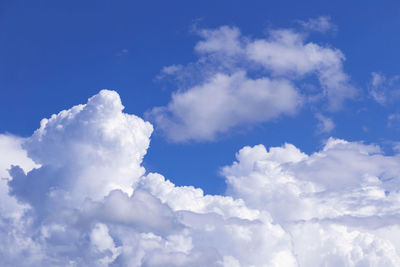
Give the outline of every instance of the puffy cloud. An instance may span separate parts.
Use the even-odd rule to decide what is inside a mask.
[[[195,45],[195,50],[199,56],[198,62],[188,64],[186,67],[181,65],[172,65],[163,69],[162,75],[170,74],[176,77],[179,81],[184,81],[190,76],[194,82],[187,84],[182,82],[180,89],[174,92],[170,101],[166,106],[153,108],[147,115],[167,136],[171,141],[180,142],[190,140],[211,140],[235,127],[240,127],[268,121],[280,115],[292,114],[300,108],[301,99],[308,99],[309,103],[324,102],[330,111],[338,110],[343,104],[345,100],[354,98],[357,92],[356,88],[351,85],[349,76],[343,71],[343,64],[345,57],[340,50],[311,42],[307,42],[304,34],[288,29],[270,30],[268,37],[255,39],[242,35],[239,29],[235,27],[222,26],[222,28],[197,30],[202,39]],[[307,90],[300,91],[301,81],[314,76],[318,82],[320,89],[317,93],[310,94]]]
[[[199,31],[199,34],[204,40],[199,41],[195,46],[195,50],[200,53],[221,53],[228,56],[234,56],[243,53],[243,45],[241,39],[241,34],[239,29],[234,27],[223,26],[214,30],[204,29]]]
[[[26,151],[22,149],[21,145],[25,139],[14,136],[8,135],[4,135],[0,134],[0,204],[0,214],[5,218],[17,218],[22,216],[24,211],[28,207],[17,202],[17,200],[9,195],[8,180],[11,178],[8,172],[12,165],[16,165],[20,166],[22,172],[27,172],[31,170],[36,167],[39,167],[39,165],[35,164],[27,155]]]
[[[11,176],[1,197],[8,198],[23,206],[20,216],[8,217],[6,212],[0,211],[0,222],[0,264],[18,266],[41,266],[47,264],[54,266],[206,266],[227,266],[234,264],[241,266],[282,266],[281,262],[296,262],[290,248],[290,238],[280,226],[272,223],[268,214],[248,208],[243,201],[223,196],[205,196],[201,190],[190,187],[177,187],[158,174],[146,174],[140,163],[149,145],[152,126],[136,116],[125,114],[117,92],[104,90],[89,99],[87,104],[75,106],[43,120],[39,129],[30,137],[21,141],[23,150],[18,142],[12,149],[12,153],[20,153],[20,158],[3,163]],[[18,165],[10,168],[10,164],[23,164],[27,155],[39,164],[34,169],[25,171]],[[18,261],[23,256],[26,261]]]
[[[209,79],[205,83],[192,88],[188,91],[173,94],[172,100],[167,107],[161,107],[153,109],[151,117],[155,120],[158,126],[168,133],[168,137],[173,141],[198,140],[211,140],[215,138],[218,133],[223,133],[236,126],[256,123],[266,121],[277,117],[284,114],[294,114],[300,105],[302,100],[300,95],[295,87],[288,80],[272,80],[266,77],[258,79],[254,79],[248,78],[244,72],[236,72],[231,75],[217,74]]]
[[[27,152],[20,146],[25,140],[24,138],[16,137],[16,136],[0,134],[0,151],[2,152],[0,155],[0,177],[9,179],[9,175],[7,171],[11,165],[17,165],[21,167],[25,172],[27,172],[34,168],[39,166],[32,161],[32,159],[27,156]]]
[[[152,125],[135,116],[123,113],[123,107],[117,93],[104,90],[88,100],[87,104],[73,107],[42,121],[41,126],[31,137],[24,139],[5,137],[3,147],[7,147],[6,153],[18,156],[9,159],[2,154],[2,172],[9,168],[9,174],[0,197],[18,208],[18,216],[0,208],[0,266],[225,266],[399,266],[400,230],[398,226],[400,155],[387,156],[376,146],[330,138],[321,151],[307,155],[291,144],[267,149],[262,145],[245,147],[238,152],[236,162],[221,169],[229,187],[225,195],[204,195],[203,190],[189,186],[178,187],[158,173],[146,173],[141,163],[149,144]]]
[[[107,251],[111,252],[111,256],[106,256],[103,258],[99,260],[101,265],[108,266],[108,264],[112,263],[119,254],[120,253],[119,248],[116,248],[115,245],[114,241],[110,235],[109,236],[109,231],[107,225],[101,223],[97,223],[93,228],[90,234],[90,239],[92,244],[99,252],[103,253]]]
[[[378,266],[382,265],[397,266],[400,260],[398,243],[387,235],[397,224],[399,204],[399,178],[400,155],[384,156],[377,146],[351,142],[330,138],[321,151],[308,155],[303,153],[292,145],[286,144],[280,148],[271,148],[268,152],[263,145],[243,148],[237,155],[237,161],[223,169],[223,174],[227,177],[228,194],[243,199],[250,208],[268,211],[274,221],[280,224],[291,235],[294,253],[300,266]],[[398,231],[392,231],[396,237]]]
[[[270,32],[270,39],[258,39],[248,44],[246,51],[249,58],[253,61],[261,65],[275,75],[294,75],[300,77],[312,74],[316,74],[322,88],[322,93],[329,101],[329,107],[334,110],[340,108],[344,100],[355,97],[356,89],[350,84],[348,75],[344,73],[342,64],[345,59],[344,55],[340,50],[322,46],[314,43],[304,43],[304,36],[291,30],[276,30]]]
[[[132,193],[132,186],[146,170],[140,165],[149,144],[149,138],[153,128],[150,124],[135,116],[122,113],[123,107],[117,92],[104,90],[90,99],[86,105],[79,105],[54,115],[49,119],[42,119],[40,128],[29,138],[23,144],[30,158],[42,165],[40,169],[33,171],[26,175],[15,170],[15,177],[11,183],[15,194],[25,198],[29,196],[27,192],[33,188],[43,193],[42,197],[52,197],[59,198],[60,194],[76,203],[81,202],[87,197],[94,199],[100,199],[108,194],[112,189],[119,189],[127,193]]]
[[[291,231],[294,245],[298,256],[297,260],[303,264],[300,266],[398,266],[400,263],[400,258],[395,246],[389,240],[380,238],[379,236],[366,232],[355,230],[339,224],[331,224],[307,222],[308,223],[299,223],[291,227]]]

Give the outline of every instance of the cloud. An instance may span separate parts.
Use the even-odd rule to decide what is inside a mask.
[[[40,166],[34,163],[27,155],[26,151],[22,149],[21,145],[25,139],[10,135],[0,134],[0,203],[0,214],[2,214],[3,218],[12,218],[16,219],[21,217],[27,208],[27,206],[17,202],[17,200],[9,195],[8,181],[11,178],[8,172],[12,165],[16,165],[20,166],[22,172],[27,172],[31,170]]]
[[[172,75],[176,73],[182,69],[184,67],[181,65],[171,65],[169,66],[163,67],[162,71],[160,72],[163,74],[168,75]]]
[[[393,113],[388,115],[387,123],[387,127],[398,127],[400,119],[400,114],[398,113]]]
[[[39,169],[35,170],[26,175],[13,168],[12,172],[16,176],[11,183],[15,194],[25,198],[32,194],[25,191],[32,191],[32,186],[40,192],[51,187],[58,189],[53,192],[58,199],[57,193],[68,192],[68,200],[80,202],[86,198],[99,199],[105,196],[113,189],[119,189],[127,193],[132,193],[132,186],[145,171],[140,165],[149,144],[149,137],[153,129],[150,124],[135,116],[122,113],[123,107],[117,92],[104,90],[90,99],[86,105],[78,105],[70,109],[61,112],[41,121],[41,127],[29,138],[23,144],[30,158],[43,166]],[[36,184],[35,179],[41,182]]]
[[[328,16],[320,16],[316,18],[311,18],[306,21],[298,21],[301,26],[307,30],[321,32],[321,33],[325,33],[329,31],[333,31],[337,30],[337,26],[333,24],[330,17]]]
[[[244,265],[279,265],[283,254],[294,262],[294,257],[289,249],[289,238],[280,226],[276,226],[266,217],[253,210],[247,208],[243,201],[223,196],[204,196],[201,190],[190,187],[177,187],[158,174],[146,174],[141,162],[149,144],[152,125],[135,116],[122,113],[123,107],[117,93],[105,90],[89,99],[87,104],[75,106],[41,121],[41,126],[33,135],[22,142],[22,147],[27,151],[27,155],[41,165],[25,173],[19,166],[12,167],[9,172],[11,177],[3,197],[11,198],[26,206],[22,216],[9,219],[4,211],[0,215],[0,256],[0,265],[27,266],[41,266],[46,264],[54,266],[107,266],[112,264],[119,266],[220,266],[233,263]],[[23,256],[25,261],[16,261]]]
[[[223,133],[236,126],[256,123],[266,121],[277,117],[284,114],[294,114],[301,104],[302,98],[293,84],[286,80],[272,80],[268,78],[252,79],[248,77],[244,72],[238,72],[231,75],[217,74],[209,79],[205,83],[192,88],[188,91],[175,93],[172,97],[172,100],[167,107],[162,107],[153,109],[150,116],[157,124],[162,129],[168,133],[168,137],[173,141],[198,140],[211,140],[215,138],[218,133]]]
[[[0,151],[2,152],[0,155],[0,177],[9,179],[9,173],[6,171],[12,164],[19,165],[26,173],[36,167],[39,167],[39,165],[35,164],[27,155],[26,151],[20,146],[26,139],[11,135],[0,134]]]
[[[141,163],[149,145],[152,126],[138,117],[124,113],[118,93],[104,90],[89,99],[87,104],[75,106],[43,120],[39,129],[28,139],[0,136],[10,142],[0,143],[8,150],[2,150],[2,171],[10,169],[4,191],[0,191],[1,205],[17,207],[18,216],[0,207],[0,266],[225,266],[399,266],[399,242],[400,228],[398,224],[400,155],[385,156],[378,146],[330,138],[321,150],[309,155],[290,144],[268,149],[262,145],[242,148],[237,154],[235,162],[220,171],[226,178],[228,189],[225,195],[205,195],[201,189],[190,186],[176,186],[160,174],[146,172]],[[8,159],[3,152],[18,156]]]
[[[269,39],[261,39],[255,40],[247,45],[246,52],[249,58],[253,61],[263,66],[266,70],[270,71],[276,76],[295,76],[295,78],[299,78],[314,74],[317,76],[322,90],[322,94],[328,99],[329,108],[333,110],[340,108],[344,100],[355,97],[356,90],[350,83],[348,75],[343,70],[343,62],[345,58],[343,54],[340,50],[322,46],[311,42],[307,43],[304,42],[304,36],[291,30],[271,30]]]
[[[199,60],[186,66],[178,65],[173,65],[163,69],[162,75],[172,74],[180,82],[180,89],[173,93],[170,101],[166,106],[154,108],[146,114],[166,135],[171,140],[177,142],[192,140],[200,141],[211,140],[233,128],[265,122],[282,115],[292,114],[300,109],[301,99],[318,99],[318,103],[323,102],[329,111],[335,111],[341,108],[344,102],[355,97],[357,89],[351,85],[350,79],[343,69],[344,55],[340,50],[306,41],[305,35],[289,29],[271,30],[266,38],[255,39],[242,35],[239,29],[235,27],[222,26],[216,29],[204,29],[196,31],[202,39],[195,45],[195,50],[199,56]],[[314,76],[317,78],[320,90],[315,94],[311,94],[305,90],[301,90],[301,81]],[[255,97],[262,95],[254,106]],[[185,83],[184,80],[191,80],[193,83]],[[292,90],[281,90],[290,86]],[[275,103],[278,94],[280,101]]]
[[[319,122],[317,126],[318,130],[318,133],[330,133],[335,127],[335,125],[332,119],[325,116],[320,113],[317,113],[315,116]]]
[[[196,44],[195,49],[198,53],[221,53],[228,56],[234,56],[243,53],[243,45],[241,39],[241,33],[239,29],[235,27],[221,26],[220,28],[214,29],[207,29],[199,30],[199,34],[203,39]]]
[[[396,75],[392,77],[387,77],[381,73],[372,72],[370,81],[368,85],[368,89],[371,97],[378,103],[382,105],[386,105],[396,100],[400,97],[400,83],[399,85],[400,76]]]
[[[377,146],[349,142],[330,138],[322,150],[310,155],[306,155],[292,145],[286,144],[279,148],[272,148],[268,151],[264,146],[245,147],[237,155],[237,160],[234,164],[223,169],[223,174],[227,177],[228,194],[243,199],[250,208],[268,211],[274,221],[282,226],[292,236],[293,251],[300,266],[378,266],[384,264],[395,267],[400,263],[399,250],[395,236],[398,232],[398,212],[399,167],[400,155],[384,156]],[[393,237],[386,234],[392,231]]]
[[[125,56],[127,56],[129,54],[129,50],[127,49],[121,49],[117,54],[116,52],[116,56],[120,57]]]
[[[367,216],[378,215],[377,212],[385,213],[385,208],[392,209],[388,202],[384,205],[388,192],[395,193],[398,186],[399,156],[384,156],[378,146],[347,142],[343,140],[330,138],[322,151],[309,155],[302,153],[292,145],[287,144],[280,148],[273,148],[268,152],[263,146],[245,147],[237,155],[238,161],[231,166],[224,168],[223,173],[227,178],[229,190],[233,196],[243,198],[249,204],[271,206],[270,212],[278,219],[290,217],[291,220],[332,217],[348,215],[360,215]],[[276,212],[272,212],[272,207],[279,208]],[[303,209],[297,207],[297,205],[305,205]],[[311,204],[314,208],[306,207]]]

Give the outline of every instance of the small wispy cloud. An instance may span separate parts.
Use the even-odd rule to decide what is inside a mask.
[[[317,118],[318,122],[317,128],[317,132],[321,134],[324,133],[329,133],[335,128],[335,124],[332,119],[325,116],[320,113],[318,113],[314,116]]]
[[[395,75],[391,77],[388,77],[381,73],[376,72],[372,72],[370,80],[368,84],[368,90],[371,97],[378,103],[382,105],[388,104],[400,98],[400,75]]]
[[[328,16],[322,16],[315,18],[311,18],[305,21],[299,20],[298,22],[301,26],[307,30],[311,31],[315,31],[323,33],[325,33],[329,31],[334,31],[338,30],[336,25],[332,23],[331,18]]]
[[[400,113],[393,113],[388,115],[387,126],[391,128],[400,126]]]
[[[117,51],[116,56],[120,57],[125,56],[129,54],[129,50],[124,48],[125,49],[121,49],[118,53]]]

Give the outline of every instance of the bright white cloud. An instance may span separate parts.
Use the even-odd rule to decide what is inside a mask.
[[[150,119],[154,121],[159,128],[163,130],[169,139],[176,142],[191,140],[212,140],[220,134],[224,133],[235,127],[244,126],[268,121],[280,115],[291,114],[300,108],[300,99],[318,99],[326,104],[326,108],[332,111],[337,110],[342,106],[345,100],[353,98],[356,94],[356,88],[351,85],[349,76],[343,70],[344,55],[340,50],[306,41],[305,35],[289,29],[271,30],[267,38],[255,39],[242,35],[239,29],[234,27],[223,26],[217,29],[197,31],[202,39],[195,46],[195,50],[200,57],[198,62],[190,64],[186,67],[173,65],[163,69],[163,74],[170,73],[181,80],[193,75],[195,83],[183,87],[172,94],[171,101],[165,107],[156,107],[148,113]],[[296,88],[296,83],[313,76],[317,78],[320,89],[317,94],[311,95]]]
[[[293,146],[287,144],[280,148],[272,148],[268,152],[263,146],[245,147],[237,155],[237,162],[223,169],[223,174],[227,177],[228,193],[245,200],[246,204],[255,209],[268,211],[274,221],[278,222],[292,237],[294,253],[300,266],[379,266],[383,264],[390,266],[396,266],[400,263],[398,242],[384,234],[397,225],[399,202],[399,176],[400,156],[384,156],[376,146],[348,142],[341,140],[329,139],[322,151],[307,156]],[[398,232],[393,231],[393,235],[397,236]]]
[[[8,174],[7,170],[12,164],[20,166],[25,172],[29,171],[35,167],[40,167],[36,164],[27,156],[27,152],[20,146],[25,140],[22,138],[10,135],[0,134],[0,151],[2,152],[0,155],[0,178],[9,178],[9,174]]]
[[[246,52],[249,58],[253,61],[261,65],[275,75],[283,75],[288,76],[293,75],[297,77],[303,77],[307,75],[315,74],[319,80],[323,96],[327,98],[329,102],[329,108],[335,110],[341,107],[344,100],[355,97],[356,89],[350,84],[348,75],[343,70],[343,62],[345,58],[343,54],[340,50],[322,46],[311,42],[307,43],[304,42],[304,36],[291,30],[276,30],[270,32],[270,39],[261,39],[255,40],[247,45]]]
[[[12,178],[2,196],[17,200],[27,206],[24,215],[9,219],[6,213],[1,210],[0,219],[0,261],[1,265],[26,266],[107,266],[111,263],[118,266],[221,266],[233,263],[243,266],[279,266],[283,260],[294,262],[287,233],[278,225],[273,225],[267,215],[248,208],[243,201],[221,196],[204,196],[201,190],[190,187],[176,187],[157,173],[145,175],[145,169],[140,165],[149,143],[152,126],[134,115],[125,114],[117,93],[104,90],[88,100],[87,104],[73,107],[42,121],[41,127],[22,144],[31,158],[42,165],[26,173],[19,167],[14,167],[9,171]],[[25,257],[25,262],[16,260]]]
[[[217,74],[202,84],[192,88],[188,91],[175,93],[172,97],[172,100],[167,107],[156,108],[152,110],[151,116],[156,122],[158,126],[168,133],[168,137],[173,141],[198,140],[211,140],[215,138],[218,133],[223,133],[236,126],[256,123],[272,119],[284,114],[294,114],[301,104],[302,100],[300,95],[295,87],[288,80],[272,80],[268,78],[252,79],[247,77],[244,72],[238,72],[231,75]]]
[[[1,199],[18,200],[24,206],[19,210],[20,216],[14,216],[0,208],[0,266],[226,266],[398,266],[400,262],[400,228],[398,224],[400,201],[399,189],[400,155],[385,156],[377,146],[330,138],[321,151],[307,155],[291,144],[268,149],[261,145],[244,148],[237,153],[237,161],[221,170],[229,186],[225,196],[204,195],[202,190],[190,186],[178,187],[157,173],[146,173],[140,163],[148,148],[152,126],[134,115],[125,114],[117,93],[105,90],[89,99],[88,104],[76,106],[42,121],[40,128],[27,140],[18,140],[7,150],[2,150],[2,172],[12,164],[21,164],[25,171],[18,167],[13,167],[10,172],[10,182],[4,184],[6,190],[0,192]],[[21,148],[20,141],[27,152],[41,166],[33,165]],[[5,161],[4,153],[16,153],[17,158]]]
[[[41,127],[29,138],[23,144],[30,158],[42,165],[42,168],[26,176],[21,174],[14,178],[13,183],[22,183],[14,189],[17,195],[19,189],[23,195],[27,196],[23,191],[31,189],[28,184],[33,183],[32,186],[37,186],[33,181],[37,179],[42,179],[39,190],[46,190],[50,186],[58,189],[51,193],[58,198],[61,193],[68,192],[68,198],[72,201],[82,201],[87,197],[94,199],[100,199],[108,194],[112,189],[119,189],[127,193],[132,193],[132,186],[145,171],[140,165],[150,141],[149,137],[153,130],[152,125],[135,116],[122,113],[123,107],[117,92],[104,90],[90,99],[86,105],[79,105],[61,112],[41,121]],[[52,177],[51,172],[59,178]],[[42,180],[46,177],[47,181]]]

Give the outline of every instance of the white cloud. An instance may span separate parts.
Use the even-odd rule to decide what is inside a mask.
[[[294,114],[301,104],[302,99],[296,88],[288,80],[272,80],[268,78],[252,79],[247,77],[244,72],[238,72],[231,75],[217,74],[205,82],[206,83],[193,87],[189,91],[173,93],[172,100],[167,107],[156,108],[152,110],[150,118],[154,119],[159,127],[164,130],[172,141],[199,140],[211,140],[215,138],[218,133],[223,133],[236,126],[256,123],[266,121],[277,117],[284,114]]]
[[[68,192],[68,198],[72,201],[82,202],[87,196],[93,199],[100,199],[108,194],[112,189],[119,189],[127,193],[132,193],[132,186],[145,171],[140,165],[150,142],[149,137],[153,130],[152,125],[135,116],[122,113],[123,107],[117,92],[104,90],[90,99],[86,105],[79,105],[61,112],[41,121],[41,127],[29,138],[24,142],[23,146],[28,152],[28,156],[43,167],[25,176],[21,173],[12,183],[22,183],[14,189],[17,195],[19,190],[27,197],[24,191],[29,189],[21,187],[32,183],[36,179],[42,179],[39,190],[46,189],[50,185],[58,190],[53,192],[54,197],[59,197],[58,193]],[[44,181],[42,176],[46,176],[50,180]],[[52,177],[51,173],[55,174],[58,178]]]
[[[400,155],[384,156],[377,146],[352,143],[341,140],[330,139],[320,152],[309,155],[305,155],[291,145],[286,145],[278,149],[273,147],[268,152],[263,146],[245,147],[237,155],[237,162],[223,169],[223,174],[227,176],[228,193],[244,200],[250,208],[268,211],[274,221],[280,224],[292,237],[293,250],[300,266],[379,266],[383,264],[396,267],[400,262],[398,241],[393,241],[398,232],[389,230],[397,226],[399,202],[399,178]],[[390,237],[386,233],[392,231],[394,236]]]
[[[320,16],[316,18],[311,18],[306,21],[299,21],[299,24],[307,30],[315,31],[323,33],[333,30],[337,30],[337,26],[333,24],[330,17],[328,16]]]
[[[100,259],[99,261],[100,265],[108,266],[111,262],[112,263],[119,254],[120,253],[119,248],[116,248],[115,245],[114,241],[110,235],[109,236],[109,231],[107,225],[100,223],[99,223],[95,225],[90,234],[90,239],[93,246],[100,252],[107,252],[107,251],[111,253],[111,256],[104,256],[106,257]]]
[[[267,38],[255,39],[251,39],[241,35],[239,29],[223,26],[214,30],[204,30],[199,33],[205,39],[198,42],[195,49],[202,54],[211,55],[214,57],[222,57],[223,61],[230,61],[235,60],[248,63],[244,67],[242,63],[234,63],[242,67],[249,68],[259,65],[274,76],[282,76],[294,80],[315,74],[320,82],[324,96],[328,98],[331,109],[339,109],[344,100],[355,97],[356,89],[351,85],[349,77],[343,70],[343,64],[345,57],[340,50],[328,46],[324,46],[311,42],[306,42],[306,36],[290,29],[271,30]]]
[[[41,126],[32,136],[22,143],[28,155],[42,166],[26,173],[18,167],[13,167],[10,172],[12,179],[8,184],[10,195],[3,191],[4,197],[15,198],[28,207],[22,216],[8,219],[4,212],[0,213],[0,256],[0,265],[27,266],[106,266],[112,263],[119,266],[219,266],[233,262],[245,266],[278,265],[282,254],[294,262],[294,257],[289,248],[289,238],[280,226],[273,225],[268,216],[247,208],[245,202],[222,196],[204,196],[201,190],[190,187],[176,187],[157,173],[144,176],[145,170],[140,164],[148,146],[152,126],[135,116],[123,113],[119,96],[114,92],[104,90],[88,100],[87,104],[73,107],[42,121]],[[14,261],[23,256],[25,261]]]
[[[241,34],[239,29],[234,27],[223,26],[214,30],[204,29],[199,31],[199,35],[204,39],[198,42],[195,47],[195,50],[200,53],[221,53],[228,56],[234,56],[239,54],[243,52],[243,45],[241,39]]]
[[[315,74],[319,80],[323,95],[329,100],[329,108],[333,110],[340,108],[344,100],[355,97],[356,90],[351,84],[348,76],[343,70],[343,62],[345,58],[343,54],[340,50],[322,46],[311,42],[307,43],[304,42],[304,36],[291,30],[275,30],[270,32],[270,39],[259,39],[249,43],[246,48],[246,52],[250,60],[262,65],[265,69],[270,71],[275,75],[293,76],[300,78],[308,75]]]
[[[7,183],[10,178],[11,178],[8,172],[12,165],[17,165],[21,167],[24,172],[28,172],[34,168],[39,166],[32,161],[27,155],[26,151],[22,149],[21,145],[24,141],[24,139],[15,136],[0,134],[0,214],[5,218],[18,218],[22,216],[24,211],[26,210],[27,206],[17,202],[17,200],[9,195],[9,189]]]
[[[2,152],[0,155],[0,178],[9,178],[9,174],[6,170],[13,164],[15,165],[19,165],[25,172],[29,171],[35,167],[40,167],[36,164],[27,156],[26,150],[22,149],[21,144],[25,141],[24,138],[16,137],[16,136],[0,134],[0,151]]]
[[[161,72],[162,74],[171,75],[172,75],[181,70],[184,67],[181,65],[172,65],[164,67],[163,68]]]
[[[176,76],[180,81],[192,75],[194,84],[182,85],[181,89],[174,92],[170,101],[165,107],[157,107],[148,112],[149,116],[164,132],[170,140],[177,142],[192,140],[211,140],[235,127],[239,127],[268,121],[280,115],[291,113],[299,109],[300,99],[318,99],[326,104],[327,109],[334,111],[340,109],[345,100],[354,98],[357,90],[351,85],[349,76],[343,70],[344,55],[340,50],[310,42],[306,42],[305,35],[289,29],[274,30],[270,31],[268,37],[256,39],[242,35],[239,29],[234,27],[223,26],[216,29],[199,30],[198,32],[202,39],[195,46],[195,50],[200,57],[197,63],[191,63],[185,67],[179,65],[178,70],[174,65],[163,69],[163,74],[169,73]],[[296,83],[313,76],[317,78],[320,88],[315,96],[297,89]],[[256,103],[254,99],[262,94]]]
[[[396,100],[400,97],[400,86],[399,82],[400,80],[400,76],[396,75],[392,77],[387,77],[381,73],[372,72],[370,81],[368,85],[369,92],[372,98],[381,105],[385,105],[392,102]]]
[[[317,126],[318,128],[318,132],[321,133],[330,133],[335,127],[335,125],[332,119],[325,116],[320,113],[317,113],[315,116],[319,122]]]
[[[190,186],[178,187],[158,173],[146,173],[140,163],[148,148],[152,126],[136,116],[123,113],[119,95],[110,91],[102,91],[83,105],[79,105],[43,120],[40,128],[27,140],[13,139],[16,145],[2,151],[2,172],[12,164],[25,164],[25,172],[18,167],[11,168],[9,182],[4,184],[7,190],[0,191],[0,198],[20,202],[22,206],[17,217],[0,208],[0,265],[9,266],[255,266],[399,266],[400,228],[398,224],[400,201],[399,189],[400,155],[387,156],[376,146],[330,138],[321,151],[307,155],[291,144],[268,149],[261,145],[244,148],[237,153],[237,161],[221,170],[229,186],[225,196],[204,195],[202,190]],[[42,165],[35,167],[21,148],[20,141],[29,156]],[[19,155],[14,159],[8,160],[4,153]]]

